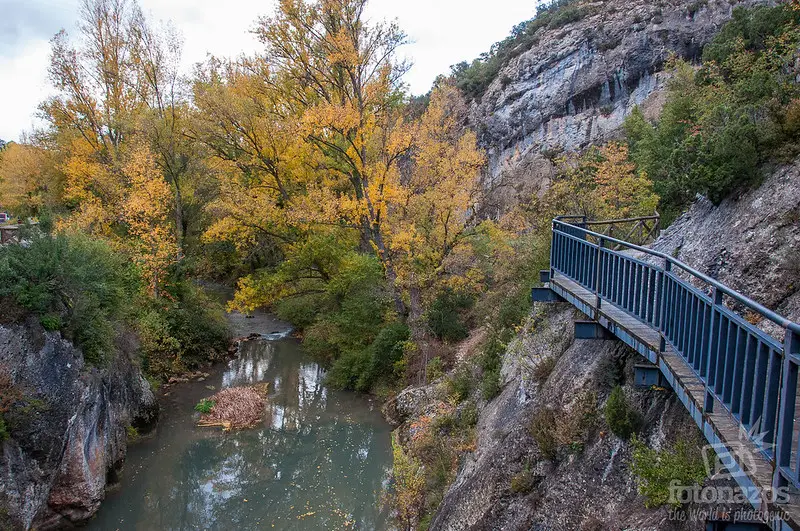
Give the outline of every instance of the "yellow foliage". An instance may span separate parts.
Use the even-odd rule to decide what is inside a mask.
[[[128,244],[133,250],[134,257],[141,268],[152,293],[158,295],[161,288],[160,283],[169,265],[178,260],[178,247],[171,229],[169,216],[172,193],[155,163],[153,155],[146,146],[140,145],[134,148],[122,168],[131,183],[122,205],[122,214],[130,236]]]
[[[43,207],[53,205],[60,201],[63,190],[63,176],[56,167],[57,162],[53,153],[40,147],[28,144],[10,143],[0,154],[0,208],[5,208],[18,216],[37,215]]]

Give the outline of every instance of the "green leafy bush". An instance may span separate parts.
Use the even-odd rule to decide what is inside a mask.
[[[175,281],[169,287],[170,297],[144,301],[136,317],[136,326],[140,336],[146,370],[149,374],[164,379],[172,374],[191,369],[210,359],[217,359],[227,351],[230,334],[221,304],[210,298],[198,287],[188,282]]]
[[[29,238],[29,245],[12,245],[0,247],[0,297],[10,297],[19,305],[39,316],[43,324],[50,329],[58,328],[81,348],[88,363],[100,364],[115,352],[116,324],[124,318],[125,304],[135,298],[139,284],[137,273],[123,257],[115,253],[103,242],[76,235],[60,235],[52,236],[33,233]]]
[[[474,299],[466,294],[458,293],[451,290],[446,290],[435,299],[427,313],[428,324],[434,336],[444,341],[451,342],[460,341],[468,336],[468,329],[463,317],[463,312],[472,306]]]
[[[428,362],[426,370],[427,374],[427,379],[428,383],[432,382],[444,376],[444,366],[441,357],[437,356],[432,359]]]
[[[452,397],[458,402],[461,402],[467,399],[470,395],[474,386],[474,381],[471,373],[468,367],[462,365],[450,376],[446,379],[445,384],[447,390],[447,394]]]
[[[10,436],[10,432],[5,422],[4,418],[0,414],[0,442],[7,440]]]
[[[675,480],[678,485],[686,487],[698,484],[702,484],[706,477],[706,468],[701,454],[698,450],[699,445],[693,445],[683,439],[678,440],[673,447],[660,450],[651,449],[645,443],[634,436],[632,440],[633,451],[631,465],[632,471],[636,479],[639,493],[646,497],[646,507],[656,507],[664,505],[680,506],[680,498],[670,500],[671,484]]]
[[[625,395],[622,387],[618,385],[612,391],[605,405],[605,419],[609,428],[614,434],[622,439],[629,439],[639,428],[641,423],[641,419],[638,413],[629,404]]]
[[[203,398],[196,404],[194,410],[203,414],[209,414],[215,405],[215,401],[205,398]]]

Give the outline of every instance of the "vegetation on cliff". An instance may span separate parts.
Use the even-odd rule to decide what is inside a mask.
[[[459,90],[469,99],[480,99],[491,84],[510,61],[539,43],[542,30],[559,28],[584,17],[590,9],[577,0],[553,0],[549,3],[542,3],[537,6],[536,17],[515,25],[508,37],[492,45],[489,51],[480,55],[470,63],[463,61],[451,67],[451,74]]]
[[[702,65],[698,68],[679,60],[672,60],[673,76],[668,87],[666,104],[656,124],[649,124],[637,110],[625,122],[632,160],[654,181],[655,191],[661,196],[660,211],[668,221],[673,220],[700,193],[717,203],[729,195],[744,190],[758,182],[763,163],[775,160],[788,160],[797,153],[800,136],[800,89],[796,81],[797,75],[795,57],[800,38],[800,12],[787,3],[772,7],[761,6],[750,9],[734,8],[733,18],[704,50]]]

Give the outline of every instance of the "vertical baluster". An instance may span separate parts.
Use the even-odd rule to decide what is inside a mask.
[[[686,358],[688,364],[694,366],[695,361],[693,345],[696,334],[696,320],[695,316],[696,310],[696,303],[697,299],[694,294],[690,290],[686,290],[689,297],[687,308],[687,323],[685,344]]]
[[[769,364],[767,374],[767,383],[765,391],[761,430],[765,434],[764,441],[769,444],[775,444],[777,435],[776,427],[778,404],[780,389],[780,384],[782,369],[782,356],[773,349],[770,349],[769,356]]]
[[[719,335],[719,331],[721,327],[721,314],[719,309],[722,304],[722,293],[714,287],[712,295],[712,302],[709,327],[708,342],[708,355],[706,365],[707,390],[710,388],[715,388],[718,360],[717,355]],[[709,402],[710,397],[707,393],[706,402],[710,405],[713,401]]]
[[[759,341],[756,356],[756,361],[754,377],[754,389],[752,394],[753,398],[750,415],[751,423],[755,424],[757,421],[761,424],[759,429],[760,433],[764,431],[763,424],[764,418],[765,394],[767,386],[769,361],[770,361],[771,351],[768,345]]]
[[[655,268],[651,267],[649,271],[650,281],[650,287],[648,307],[649,309],[648,321],[655,329],[659,326],[657,313],[658,303],[658,299],[659,277],[658,272]]]
[[[740,419],[742,423],[749,431],[751,420],[751,405],[753,400],[754,390],[753,383],[756,365],[756,356],[759,345],[759,340],[752,333],[748,333],[745,350],[744,371],[742,383],[742,391],[739,405]]]
[[[723,314],[721,314],[721,320],[717,345],[717,351],[716,355],[717,363],[717,368],[715,380],[715,392],[719,395],[721,395],[723,387],[725,372],[724,373],[725,368],[729,322],[728,318]]]
[[[735,358],[737,347],[737,343],[739,326],[732,320],[729,320],[728,333],[725,356],[725,376],[723,386],[723,400],[726,405],[730,405],[731,401],[733,383],[735,368]]]
[[[662,310],[664,298],[665,285],[663,272],[655,270],[656,278],[656,299],[654,305],[654,323],[657,329],[663,333],[664,331],[663,312]]]
[[[800,334],[795,333],[791,330],[787,330],[785,336],[782,374],[782,381],[780,397],[780,412],[778,422],[778,435],[776,443],[776,476],[773,481],[775,487],[785,486],[787,482],[780,474],[782,468],[791,468],[791,458],[794,429],[795,413],[798,377],[798,365],[795,356],[800,355]],[[791,475],[795,480],[799,479],[800,466],[796,468]]]
[[[676,338],[674,344],[680,355],[685,359],[686,320],[687,314],[686,308],[687,306],[687,291],[683,285],[679,280],[677,283],[678,289],[678,302],[677,313],[678,321],[676,334]]]
[[[740,403],[741,401],[742,388],[744,377],[744,366],[747,344],[747,340],[749,335],[743,327],[737,326],[737,332],[736,345],[734,359],[734,365],[731,398],[731,413],[735,416],[740,419],[741,415]]]
[[[637,308],[636,315],[642,320],[644,320],[644,310],[645,308],[644,303],[646,296],[647,291],[646,276],[646,270],[644,265],[640,264],[639,267],[639,283],[637,297]]]
[[[704,320],[702,315],[706,304],[696,295],[692,297],[694,302],[693,307],[692,323],[693,321],[692,332],[692,340],[690,346],[692,365],[696,372],[698,371],[701,365],[701,351],[702,333]]]
[[[596,308],[600,310],[601,304],[601,295],[602,291],[601,284],[603,280],[604,269],[602,266],[604,239],[599,237],[597,248],[595,262],[596,267],[595,284],[596,304]]]
[[[705,302],[703,302],[703,310],[702,321],[701,338],[699,350],[700,354],[699,372],[701,377],[707,380],[708,376],[709,341],[711,322],[712,306]]]

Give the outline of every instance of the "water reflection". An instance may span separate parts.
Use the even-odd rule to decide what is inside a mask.
[[[379,508],[379,499],[385,484],[391,460],[388,428],[374,403],[353,394],[328,391],[323,384],[324,371],[305,356],[294,341],[284,340],[245,342],[240,357],[203,384],[195,384],[185,396],[173,399],[155,437],[131,449],[120,492],[110,496],[89,528],[100,529],[284,529],[385,529],[387,516]],[[270,382],[268,411],[262,427],[230,434],[194,427],[190,412],[195,402],[213,391],[201,388],[211,382],[215,387]]]

